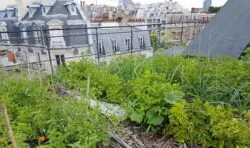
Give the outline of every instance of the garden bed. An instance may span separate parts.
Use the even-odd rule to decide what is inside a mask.
[[[183,57],[168,57],[160,55],[152,58],[138,57],[126,57],[118,61],[114,61],[107,65],[99,66],[88,61],[74,62],[60,68],[56,75],[39,78],[28,79],[23,77],[11,77],[2,73],[0,79],[0,102],[6,104],[14,133],[18,146],[26,147],[32,142],[36,145],[46,147],[100,147],[105,148],[125,145],[132,148],[144,148],[164,147],[169,148],[218,147],[250,147],[250,102],[250,67],[249,62],[242,60],[234,60],[226,58],[212,59],[196,58],[190,59]],[[0,121],[0,135],[0,147],[10,146],[10,142],[4,122]]]

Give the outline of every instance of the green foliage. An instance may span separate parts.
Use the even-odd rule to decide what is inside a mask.
[[[166,50],[164,49],[168,48],[168,44],[169,36],[171,37],[172,36],[169,32],[168,35],[164,36],[161,36],[159,39],[159,35],[154,33],[153,32],[150,36],[151,46],[153,47],[154,51],[161,49],[162,49]]]
[[[164,119],[167,115],[167,112],[169,105],[174,103],[180,100],[184,95],[180,90],[178,86],[176,85],[172,85],[166,81],[164,74],[151,73],[153,72],[149,70],[146,70],[144,74],[137,78],[130,80],[127,87],[129,96],[128,99],[130,100],[128,104],[128,112],[131,114],[130,117],[132,121],[136,121],[138,123],[146,123],[150,125],[160,125],[163,123]]]
[[[220,106],[215,107],[207,103],[203,103],[200,99],[196,99],[191,103],[187,103],[186,101],[182,101],[177,103],[170,109],[170,113],[169,118],[170,124],[166,128],[166,135],[173,135],[177,141],[182,142],[187,142],[195,144],[199,144],[210,147],[217,147],[221,148],[226,147],[250,147],[249,137],[250,139],[250,125],[246,119],[234,118],[232,110],[229,108],[224,108]]]
[[[96,66],[92,63],[87,61],[82,61],[77,63],[75,62],[70,63],[68,66],[61,67],[59,73],[58,71],[57,79],[63,84],[69,88],[77,90],[85,94],[86,94],[87,91],[88,79],[89,76],[90,88],[90,97],[109,102],[114,103],[120,103],[124,98],[125,97],[122,90],[122,85],[123,81],[117,76],[115,75],[111,75],[108,71]]]
[[[247,62],[250,63],[250,47],[249,47],[245,49],[245,52],[244,50],[242,57],[241,55],[241,59],[242,59]]]
[[[211,6],[210,8],[209,6],[208,12],[211,13],[216,13],[220,11],[221,7],[215,7]]]
[[[157,34],[151,34],[150,37],[151,45],[155,51],[156,50],[158,49],[158,38]]]
[[[64,97],[60,97],[54,93],[54,88],[50,86],[45,79],[42,86],[38,80],[29,80],[22,78],[18,80],[10,80],[7,78],[1,78],[1,82],[0,91],[0,97],[3,98],[3,102],[7,105],[8,112],[17,143],[19,147],[28,147],[28,144],[33,142],[48,147],[66,147],[77,143],[85,147],[96,147],[97,143],[108,141],[107,130],[107,125],[103,116],[95,109],[90,110],[88,104],[82,101],[76,100],[66,96]],[[6,142],[10,142],[7,136],[6,130],[0,130],[0,146],[6,146]],[[44,136],[49,140],[46,142],[40,142],[38,138]],[[1,119],[0,124],[1,129],[6,129],[5,125]],[[2,119],[2,117],[0,113],[0,118]]]
[[[125,108],[128,114],[128,118],[138,124],[151,130],[161,132],[162,127],[166,126],[166,134],[175,136],[179,142],[185,142],[196,143],[207,146],[216,147],[248,147],[250,117],[249,113],[250,105],[250,64],[245,60],[235,60],[225,57],[219,57],[215,59],[208,59],[200,57],[190,58],[186,58],[181,56],[175,57],[170,57],[162,55],[158,55],[154,57],[146,58],[143,56],[131,56],[125,57],[118,61],[111,61],[109,65],[96,65],[88,61],[74,62],[60,68],[56,75],[52,77],[54,82],[62,84],[73,92],[81,92],[81,95],[95,99],[112,103],[118,104]],[[103,116],[95,109],[88,109],[88,103],[71,99],[69,96],[60,97],[54,93],[54,89],[48,80],[44,79],[41,84],[38,80],[29,80],[14,76],[10,77],[2,73],[0,84],[0,101],[5,102],[8,108],[11,121],[20,146],[26,147],[24,140],[36,140],[41,136],[45,136],[49,138],[49,142],[40,144],[47,144],[48,147],[65,147],[67,146],[78,147],[84,146],[89,147],[95,147],[97,143],[107,141],[107,122]],[[9,141],[6,130],[0,130],[0,146],[5,147]],[[4,123],[0,120],[0,128],[5,127]],[[195,98],[200,98],[203,100],[192,100]],[[187,101],[181,101],[184,97]]]

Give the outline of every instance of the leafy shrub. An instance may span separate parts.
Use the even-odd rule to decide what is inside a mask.
[[[184,95],[180,90],[180,88],[176,85],[172,85],[166,81],[164,75],[162,74],[153,73],[149,70],[145,71],[140,77],[130,80],[127,87],[129,96],[128,97],[129,100],[128,105],[130,115],[130,119],[137,122],[138,123],[145,123],[149,125],[161,125],[167,116],[168,112],[169,105],[174,103],[180,100]]]
[[[224,108],[220,106],[215,107],[207,103],[203,103],[200,99],[196,99],[191,103],[187,103],[186,101],[182,101],[177,103],[170,109],[169,114],[169,120],[170,124],[166,126],[166,134],[174,136],[178,142],[187,142],[195,144],[199,144],[210,147],[217,147],[221,148],[226,147],[250,147],[250,125],[246,119],[234,118],[232,109],[228,108]]]
[[[3,102],[6,104],[14,133],[19,147],[26,147],[32,143],[43,145],[47,147],[64,147],[71,146],[75,147],[79,146],[90,147],[96,147],[97,143],[104,142],[108,142],[107,125],[103,116],[94,108],[90,110],[88,104],[82,101],[73,99],[66,96],[64,97],[60,97],[53,93],[53,89],[45,80],[43,86],[36,80],[29,80],[25,79],[15,80],[2,79],[1,83],[5,85],[0,87],[3,90],[0,97],[3,98]],[[1,130],[0,133],[1,140],[0,145],[6,144],[5,141],[10,142],[6,138],[7,132]],[[43,142],[39,141],[39,137],[44,137],[49,141]],[[0,120],[0,127],[4,127],[3,120]]]
[[[125,96],[124,95],[122,90],[122,86],[123,82],[122,79],[115,75],[110,74],[108,71],[96,66],[92,62],[82,61],[77,63],[75,62],[70,63],[68,66],[62,67],[61,68],[59,72],[57,77],[59,81],[69,88],[81,91],[85,95],[87,91],[88,80],[88,76],[90,79],[90,97],[109,102],[118,104],[121,103]]]

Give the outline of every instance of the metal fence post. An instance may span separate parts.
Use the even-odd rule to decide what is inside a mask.
[[[182,44],[183,37],[183,33],[184,29],[183,25],[183,21],[182,20],[181,33],[181,39],[180,40]]]
[[[157,48],[161,48],[161,23],[159,26],[158,35]]]
[[[98,28],[96,26],[96,48],[98,59],[98,63],[100,63],[100,59],[99,48],[99,41],[98,32]]]
[[[133,26],[131,26],[131,56],[133,53]]]
[[[47,46],[47,47],[49,58],[50,66],[52,75],[54,72],[52,62],[51,54],[50,47],[49,38],[47,33],[48,33],[45,29],[44,33],[45,31],[44,35],[45,34],[44,36],[45,40],[45,46]]]

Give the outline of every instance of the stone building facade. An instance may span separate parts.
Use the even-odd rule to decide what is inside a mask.
[[[15,64],[22,63],[32,63],[32,67],[41,69],[52,73],[51,69],[56,69],[56,67],[69,61],[78,61],[87,57],[97,61],[107,62],[114,56],[120,56],[121,52],[123,54],[130,53],[132,49],[131,45],[138,53],[142,53],[148,56],[152,55],[152,49],[150,44],[149,33],[146,31],[141,31],[137,27],[132,27],[134,32],[132,38],[129,34],[131,30],[130,27],[125,27],[117,26],[113,28],[106,28],[95,24],[91,24],[89,19],[88,19],[79,5],[73,1],[67,0],[56,0],[54,4],[37,3],[37,2],[27,6],[27,14],[21,19],[18,18],[18,12],[16,8],[10,8],[0,12],[1,45],[0,50],[4,50],[11,51],[15,55],[17,59]],[[0,65],[10,65],[10,61],[2,56]],[[118,33],[121,29],[125,33]]]

